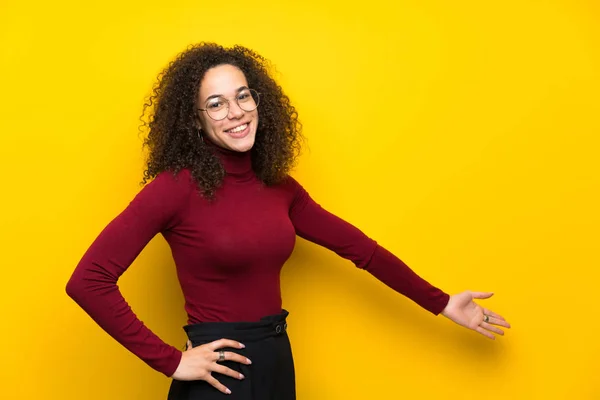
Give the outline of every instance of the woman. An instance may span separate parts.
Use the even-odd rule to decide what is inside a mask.
[[[434,314],[442,314],[457,323],[491,338],[504,332],[496,326],[510,327],[503,317],[475,304],[473,298],[488,298],[492,294],[466,292],[451,296],[422,279],[400,260],[350,224],[322,209],[288,173],[298,153],[301,136],[297,113],[280,87],[269,75],[267,61],[251,50],[237,46],[230,49],[203,43],[190,48],[178,56],[163,72],[144,111],[150,111],[146,144],[150,151],[143,182],[153,179],[101,233],[84,255],[67,285],[67,293],[110,335],[153,368],[173,378],[168,399],[216,399],[227,393],[238,399],[295,399],[294,365],[287,335],[286,311],[281,308],[280,269],[292,252],[297,235],[332,250]],[[171,248],[185,300],[189,323],[184,327],[189,339],[187,349],[182,351],[163,342],[137,318],[119,292],[116,281],[157,233],[163,234]]]

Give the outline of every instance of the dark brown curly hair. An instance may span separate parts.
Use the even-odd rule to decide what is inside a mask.
[[[229,48],[212,43],[200,43],[190,46],[181,53],[160,73],[149,97],[142,108],[140,132],[148,131],[144,140],[144,147],[149,148],[142,185],[163,171],[170,171],[176,174],[182,169],[189,168],[202,194],[209,198],[213,197],[216,189],[222,184],[225,172],[220,161],[200,138],[197,129],[197,102],[200,83],[208,69],[220,65],[229,64],[237,67],[245,74],[249,87],[258,91],[261,95],[258,124],[254,146],[251,151],[253,169],[258,178],[267,185],[277,184],[285,178],[293,166],[300,151],[302,139],[301,130],[302,126],[298,119],[298,114],[281,88],[270,75],[271,63],[254,51],[239,45]]]

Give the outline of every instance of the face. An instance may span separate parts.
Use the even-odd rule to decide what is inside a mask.
[[[239,152],[244,152],[250,150],[254,144],[258,122],[258,110],[246,111],[239,106],[249,109],[248,102],[248,85],[245,75],[239,68],[231,65],[221,65],[212,68],[207,71],[202,79],[198,96],[198,107],[210,111],[215,114],[214,110],[219,109],[219,97],[226,98],[228,102],[223,103],[229,105],[229,111],[222,110],[225,117],[220,120],[215,120],[209,116],[209,111],[205,111],[198,110],[202,134],[212,142],[223,148]]]

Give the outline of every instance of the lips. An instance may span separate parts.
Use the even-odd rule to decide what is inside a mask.
[[[225,130],[224,133],[225,133],[231,137],[236,139],[240,139],[246,137],[250,131],[250,123],[245,123],[237,126],[228,130]]]
[[[236,127],[232,128],[228,130],[225,131],[228,133],[238,133],[242,131],[247,128],[248,124],[249,123],[246,123],[239,125]]]

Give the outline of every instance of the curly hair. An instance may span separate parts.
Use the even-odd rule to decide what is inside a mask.
[[[142,108],[140,132],[148,131],[142,146],[149,148],[142,185],[165,170],[176,174],[184,168],[189,168],[200,191],[205,197],[213,198],[216,190],[223,182],[225,171],[220,161],[198,135],[196,111],[200,84],[207,70],[219,65],[229,64],[238,68],[244,73],[249,86],[261,93],[256,139],[251,151],[253,172],[265,185],[273,185],[283,181],[293,166],[300,151],[302,139],[301,131],[302,127],[296,110],[281,88],[269,74],[271,63],[253,50],[237,45],[229,49],[213,43],[202,43],[191,45],[181,53],[160,73],[149,97]]]

